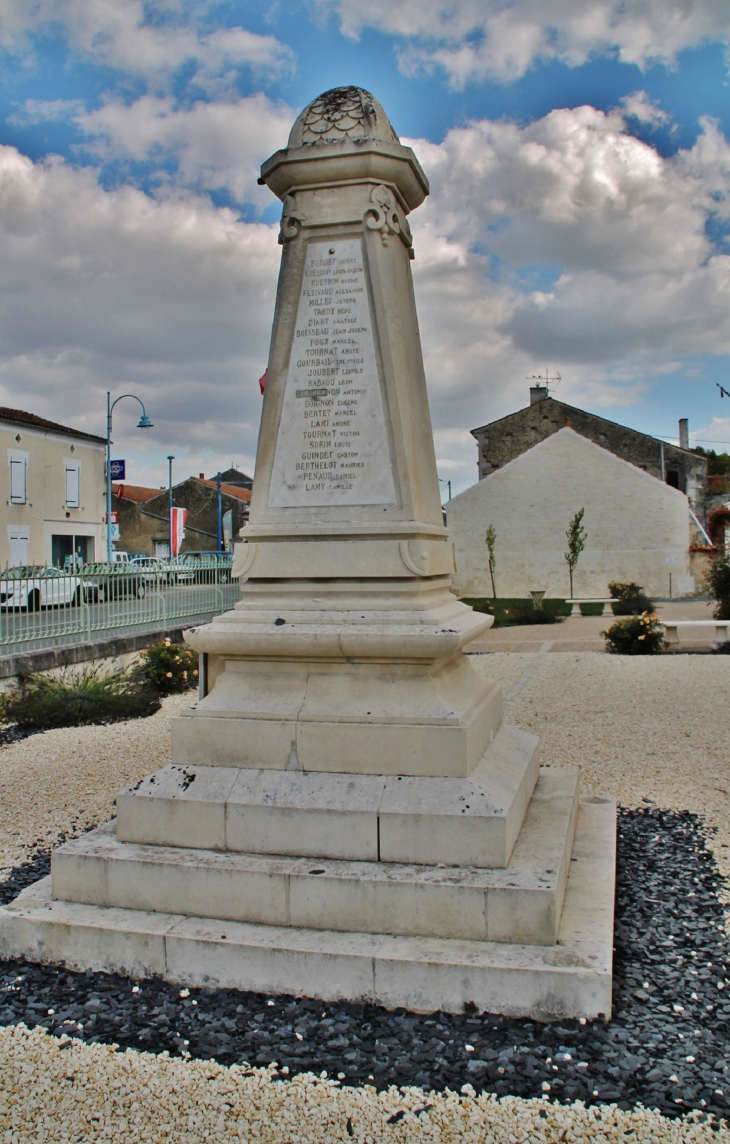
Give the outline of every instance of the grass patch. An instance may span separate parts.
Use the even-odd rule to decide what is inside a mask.
[[[563,599],[543,599],[541,608],[534,608],[532,600],[523,598],[463,598],[462,602],[472,607],[475,611],[495,616],[495,626],[509,626],[557,623],[570,614],[571,608]]]
[[[160,708],[159,696],[147,680],[136,677],[120,669],[104,672],[99,664],[76,669],[67,669],[59,677],[31,673],[0,698],[0,720],[24,729],[44,730],[49,728],[109,723],[129,719],[149,716]]]
[[[602,616],[604,605],[601,603],[590,603],[588,604],[581,604],[580,609],[583,616]]]

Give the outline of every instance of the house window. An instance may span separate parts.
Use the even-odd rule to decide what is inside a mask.
[[[67,508],[80,508],[80,462],[67,461],[65,464],[65,503]]]
[[[10,503],[15,504],[25,504],[27,499],[27,470],[28,454],[13,451],[9,451],[10,484]]]
[[[684,474],[676,470],[669,470],[666,475],[666,482],[669,486],[684,492],[686,491],[686,479]]]

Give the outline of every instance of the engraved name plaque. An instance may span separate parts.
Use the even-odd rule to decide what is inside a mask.
[[[376,358],[360,239],[311,243],[308,247],[269,494],[270,507],[307,507],[349,505],[392,504],[396,502],[389,446]]]

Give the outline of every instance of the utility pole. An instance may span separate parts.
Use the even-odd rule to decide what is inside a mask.
[[[217,550],[220,554],[223,550],[222,515],[221,473],[219,471],[216,476],[217,496]]]
[[[169,555],[171,559],[173,555],[173,499],[172,467],[172,463],[175,458],[174,455],[168,455],[168,482],[169,522]]]

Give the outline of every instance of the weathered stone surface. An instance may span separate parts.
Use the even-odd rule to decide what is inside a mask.
[[[508,862],[538,775],[540,746],[535,736],[503,724],[485,753],[468,778],[437,778],[205,767],[168,766],[131,790],[121,792],[117,800],[117,840],[152,845],[191,847],[254,853],[453,866],[504,867]]]
[[[321,931],[204,919],[53,901],[49,877],[24,891],[11,905],[0,909],[0,950],[5,956],[65,964],[78,969],[110,968],[140,977],[156,975],[181,984],[228,987],[276,993],[282,991],[329,1000],[348,998],[421,1012],[461,1012],[468,1002],[480,1010],[540,1018],[610,1015],[615,863],[615,806],[612,800],[582,802],[557,946],[545,946]]]

